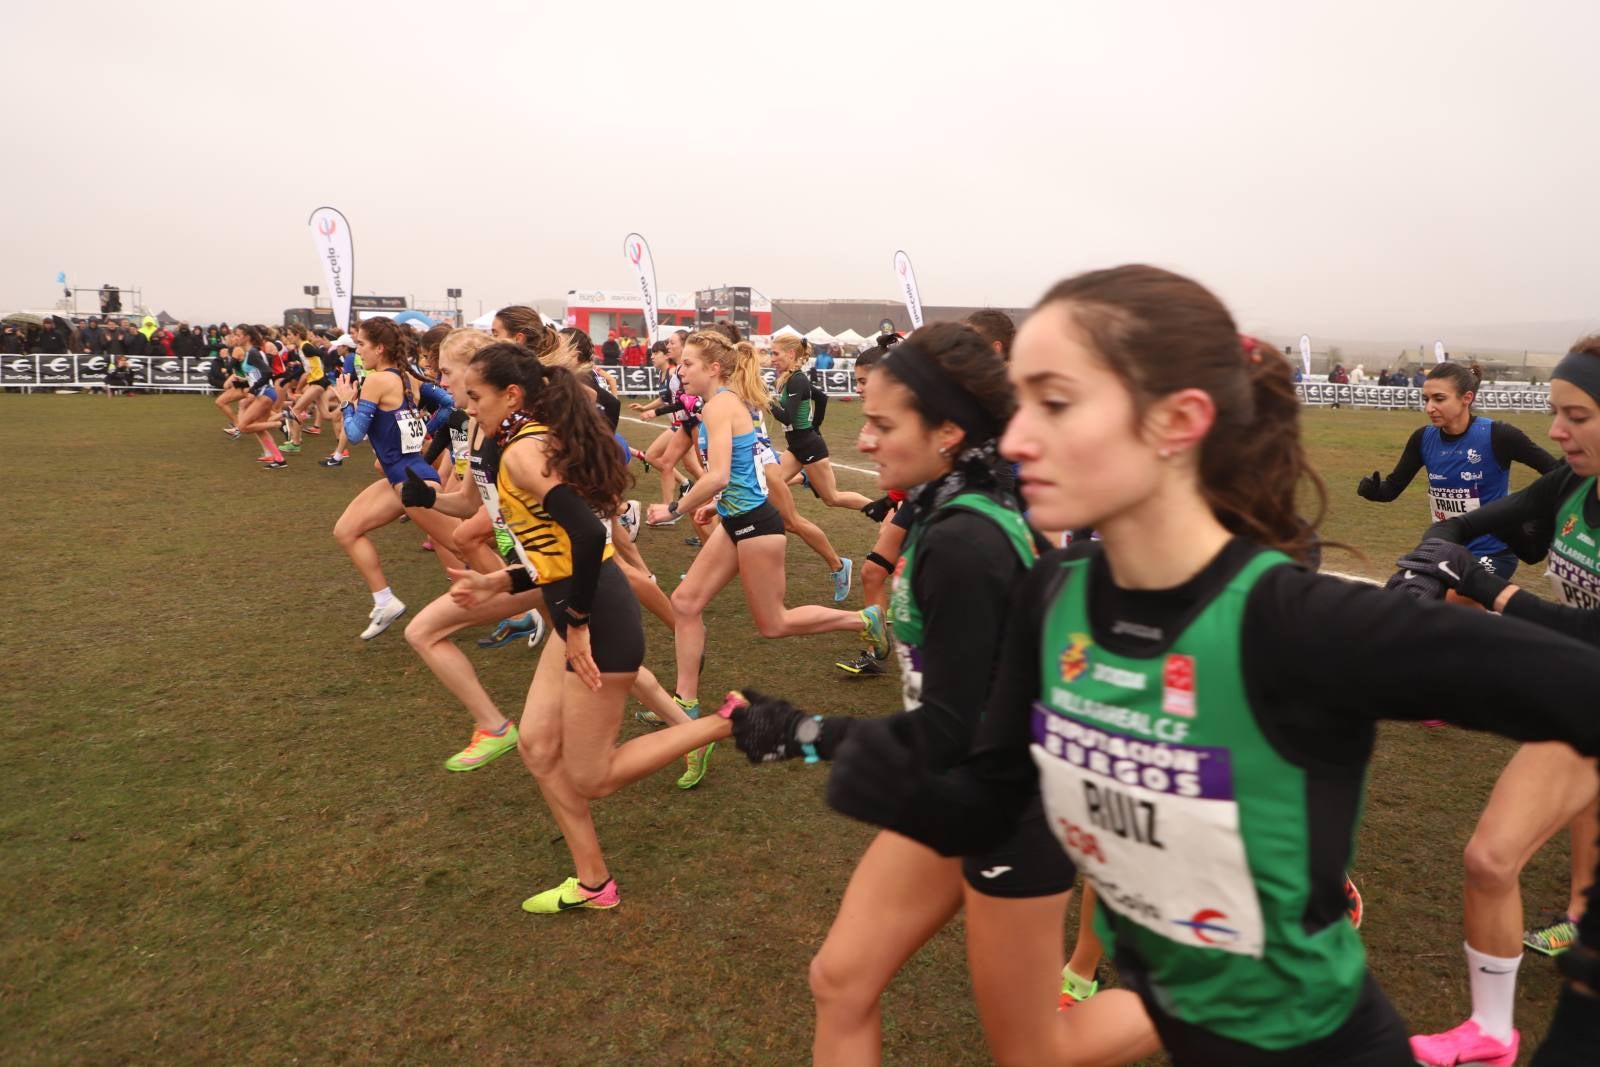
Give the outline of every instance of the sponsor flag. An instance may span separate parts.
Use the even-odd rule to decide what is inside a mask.
[[[1308,335],[1302,334],[1299,340],[1299,348],[1303,366],[1303,372],[1305,376],[1311,375],[1311,340]]]
[[[1436,363],[1442,363],[1446,361],[1446,354],[1445,347],[1442,340],[1436,340],[1434,343],[1434,355]]]
[[[341,332],[349,333],[353,288],[353,248],[351,232],[348,222],[341,212],[331,207],[320,207],[311,214],[309,225],[319,261],[323,269],[335,321]]]
[[[67,281],[67,277],[65,271],[58,271],[56,278],[56,283],[58,284],[65,285]]]
[[[894,270],[911,322],[912,329],[919,329],[923,324],[922,306],[914,272],[908,256],[904,251],[896,251],[894,258]]]
[[[624,255],[634,268],[640,293],[647,334],[646,345],[653,344],[657,337],[658,319],[656,274],[650,249],[644,238],[636,233],[629,233],[624,242]]]

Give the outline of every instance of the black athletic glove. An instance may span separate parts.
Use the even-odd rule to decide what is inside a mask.
[[[1375,470],[1371,476],[1362,478],[1358,485],[1357,494],[1364,499],[1376,502],[1384,502],[1381,493],[1381,485],[1383,480],[1380,472]]]
[[[894,509],[894,503],[889,496],[884,496],[865,505],[861,508],[863,514],[875,523],[881,523]]]
[[[753,765],[801,757],[803,753],[795,736],[795,728],[807,716],[786,700],[765,695],[750,689],[743,689],[747,704],[732,710],[731,721],[735,743]]]
[[[890,718],[857,721],[835,755],[826,793],[827,801],[835,810],[862,821],[881,826],[890,826],[898,822],[907,805],[921,787],[928,773],[923,739],[910,716],[898,715]]]
[[[402,504],[407,507],[432,508],[436,502],[437,490],[425,482],[412,470],[408,470],[406,480],[402,485],[400,494]]]
[[[1532,1067],[1588,1067],[1594,1063],[1596,1049],[1600,1047],[1600,997],[1579,991],[1570,985],[1562,988],[1554,1016],[1545,1037],[1531,1061]],[[1565,971],[1568,958],[1582,946],[1575,946],[1557,959]]]
[[[1491,609],[1497,597],[1509,583],[1483,564],[1464,546],[1437,538],[1428,538],[1395,564],[1404,572],[1430,575],[1447,587]]]
[[[1397,571],[1387,582],[1384,587],[1386,591],[1397,592],[1418,600],[1443,600],[1447,587],[1440,579],[1431,574],[1402,569]]]

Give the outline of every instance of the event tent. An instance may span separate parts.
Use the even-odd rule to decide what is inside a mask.
[[[861,346],[867,343],[867,339],[863,337],[852,329],[849,328],[834,337],[834,341],[839,344],[855,347]]]
[[[772,338],[788,336],[799,337],[805,336],[792,326],[786,324],[771,334]]]
[[[815,345],[826,345],[834,343],[835,338],[820,326],[804,335],[806,340]]]

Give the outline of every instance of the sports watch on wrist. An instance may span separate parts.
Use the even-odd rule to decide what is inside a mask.
[[[802,719],[795,729],[795,739],[800,744],[806,763],[811,764],[820,761],[815,745],[820,738],[823,720],[822,715],[813,715],[808,718]]]

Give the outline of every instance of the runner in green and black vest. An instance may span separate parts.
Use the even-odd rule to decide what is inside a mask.
[[[1600,716],[1571,693],[1600,691],[1600,657],[1581,644],[1537,628],[1317,574],[1302,566],[1315,534],[1296,514],[1296,491],[1304,481],[1324,495],[1304,452],[1288,364],[1270,347],[1239,337],[1227,309],[1199,284],[1157,268],[1132,266],[1080,275],[1052,288],[1017,335],[1011,366],[1020,405],[1002,441],[1002,453],[1017,462],[1031,521],[1049,528],[1095,527],[1102,540],[1045,555],[1018,589],[999,674],[968,760],[942,776],[919,765],[914,738],[896,723],[861,722],[836,754],[828,799],[841,812],[895,829],[948,855],[968,854],[1006,835],[1040,795],[1055,834],[1100,896],[1098,927],[1126,988],[1102,991],[1054,1023],[1060,1064],[1083,1062],[1079,1041],[1126,1040],[1126,1064],[1151,1021],[1175,1065],[1381,1067],[1413,1063],[1404,1025],[1367,971],[1360,935],[1345,918],[1343,893],[1378,719],[1424,719],[1446,702],[1455,723],[1527,739],[1564,739],[1586,752],[1600,751]],[[1415,666],[1388,653],[1402,642],[1430,648],[1428,703],[1416,696]],[[1339,650],[1338,670],[1316,671],[1328,647]],[[1500,670],[1482,671],[1483,649],[1494,647]]]
[[[1014,496],[1009,467],[996,456],[996,438],[1015,404],[1003,363],[974,330],[943,322],[919,329],[882,359],[863,392],[866,422],[858,445],[877,465],[882,489],[907,491],[911,523],[889,597],[891,627],[902,676],[903,711],[892,718],[917,737],[921,759],[929,771],[944,771],[966,756],[1007,635],[1009,593],[1035,560],[1035,539]],[[961,860],[949,859],[896,833],[879,833],[858,864],[811,972],[817,1010],[814,1061],[827,1065],[877,1062],[881,1056],[879,998],[899,967],[963,907],[975,995],[992,1051],[999,1062],[1035,1061],[1041,1048],[1024,1020],[1049,1016],[1055,1005],[1063,954],[1061,932],[1075,872],[1035,804],[1006,838]],[[733,711],[734,740],[754,763],[793,758],[826,759],[865,721],[842,715],[811,716],[778,698],[748,692],[748,707]]]
[[[872,502],[863,494],[839,490],[829,456],[828,447],[820,432],[829,398],[808,378],[807,365],[811,358],[811,345],[802,337],[780,334],[772,339],[772,365],[777,374],[774,399],[769,411],[785,433],[785,448],[780,457],[784,479],[791,479],[804,472],[807,486],[829,507],[859,510]]]
[[[1557,743],[1524,745],[1504,769],[1467,847],[1464,921],[1471,990],[1471,1017],[1451,1031],[1413,1038],[1413,1052],[1424,1065],[1515,1057],[1520,1041],[1512,1022],[1516,983],[1523,947],[1547,955],[1563,955],[1575,945],[1598,858],[1596,796],[1600,783],[1594,762]],[[1548,435],[1561,447],[1567,462],[1514,495],[1433,526],[1419,547],[1403,559],[1394,583],[1427,595],[1448,588],[1481,605],[1600,646],[1600,503],[1595,476],[1600,470],[1600,336],[1580,340],[1552,373],[1551,396],[1555,417]],[[1523,932],[1520,875],[1526,863],[1564,825],[1570,830],[1572,864],[1568,900]],[[1483,535],[1542,539],[1549,548],[1546,568],[1555,602],[1542,599],[1477,565],[1471,542]],[[1600,915],[1596,915],[1595,937],[1600,944]]]

